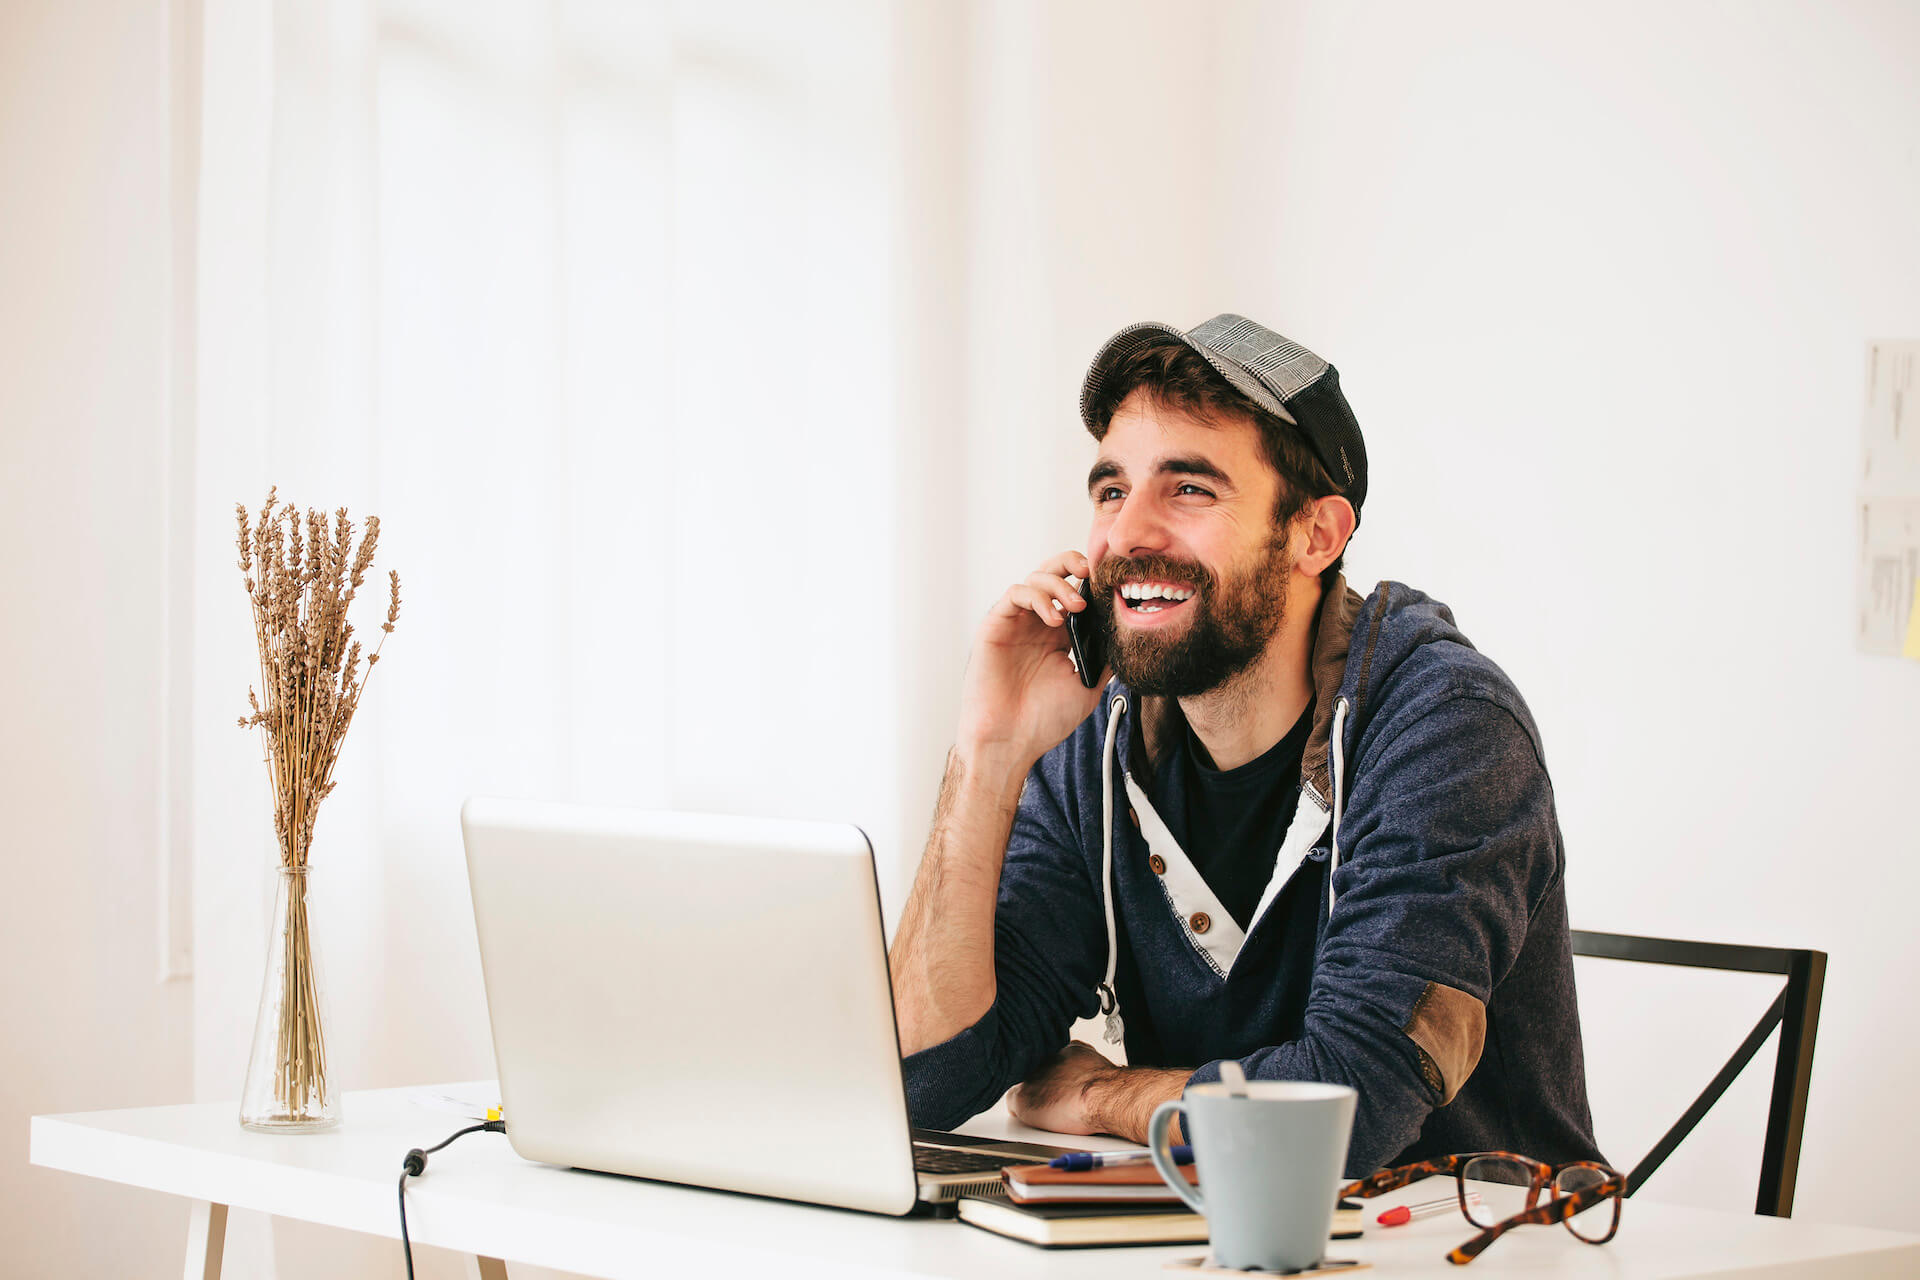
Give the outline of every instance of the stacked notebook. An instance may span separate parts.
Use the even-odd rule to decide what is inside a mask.
[[[1136,1163],[1075,1172],[1039,1165],[1010,1166],[1001,1172],[1008,1197],[1018,1204],[1154,1204],[1187,1208],[1151,1163]],[[1199,1186],[1196,1167],[1190,1164],[1179,1167],[1190,1186]]]
[[[972,1225],[1036,1245],[1053,1248],[1122,1245],[1205,1243],[1208,1239],[1206,1220],[1182,1206],[1176,1210],[1158,1206],[1122,1206],[1079,1204],[1021,1204],[1007,1200],[963,1198],[959,1201],[958,1217]]]
[[[1015,1166],[1002,1170],[1006,1198],[962,1198],[958,1205],[959,1218],[975,1226],[1044,1247],[1204,1243],[1209,1238],[1205,1218],[1191,1211],[1165,1183],[1152,1165],[1137,1163],[1074,1173],[1043,1165]],[[1334,1214],[1334,1238],[1352,1238],[1360,1234],[1361,1212],[1343,1207]],[[1189,1165],[1182,1168],[1190,1184],[1198,1185],[1196,1169]]]

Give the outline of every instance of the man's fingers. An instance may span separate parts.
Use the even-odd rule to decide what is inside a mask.
[[[1037,592],[1058,601],[1063,611],[1077,612],[1085,607],[1086,600],[1060,576],[1044,572],[1036,572],[1029,575],[1025,584]]]
[[[1053,557],[1023,581],[1010,587],[996,604],[995,611],[999,616],[1010,619],[1029,611],[1050,627],[1061,627],[1065,613],[1082,611],[1086,605],[1086,599],[1066,582],[1066,574],[1085,579],[1091,572],[1091,564],[1081,552],[1067,551]]]
[[[1051,607],[1051,596],[1043,597],[1025,584],[1021,583],[1009,587],[994,607],[994,613],[1005,618],[1016,618],[1023,614],[1032,613],[1044,622],[1053,623],[1058,612]]]
[[[1062,611],[1056,607],[1057,601],[1053,595],[1023,583],[1009,589],[1006,598],[1014,607],[1016,611],[1030,611],[1048,626],[1059,627],[1064,625]]]
[[[1044,562],[1039,568],[1039,572],[1063,577],[1072,576],[1084,579],[1091,576],[1091,564],[1087,557],[1080,552],[1070,550],[1061,553]]]

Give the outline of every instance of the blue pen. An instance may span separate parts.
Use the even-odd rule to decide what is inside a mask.
[[[1140,1150],[1111,1152],[1071,1153],[1051,1159],[1049,1167],[1072,1172],[1087,1171],[1099,1168],[1150,1162],[1151,1154],[1144,1149]],[[1170,1149],[1176,1166],[1189,1164],[1193,1162],[1192,1147],[1186,1144],[1176,1144]]]

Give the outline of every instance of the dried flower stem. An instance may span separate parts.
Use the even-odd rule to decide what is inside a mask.
[[[260,691],[249,688],[250,715],[239,718],[241,728],[258,728],[272,786],[279,867],[287,876],[287,916],[280,933],[286,982],[281,994],[275,1098],[295,1121],[326,1098],[325,1051],[312,964],[305,874],[319,803],[331,794],[341,746],[383,645],[400,615],[400,578],[390,572],[389,606],[379,645],[365,657],[347,613],[373,562],[381,527],[378,517],[369,517],[357,547],[346,508],[335,510],[331,527],[325,513],[280,504],[275,488],[255,517],[242,504],[236,507],[238,562],[253,613],[260,666]]]

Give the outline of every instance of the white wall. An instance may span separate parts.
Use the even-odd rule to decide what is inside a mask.
[[[1920,759],[1920,664],[1858,655],[1851,647],[1856,483],[1869,337],[1920,335],[1920,83],[1913,75],[1920,11],[1906,3],[1553,6],[1481,3],[1463,7],[1348,5],[1239,9],[1220,47],[1264,50],[1261,59],[1222,58],[1222,93],[1199,126],[1232,131],[1244,161],[1218,188],[1221,239],[1248,247],[1233,301],[1334,360],[1369,439],[1370,509],[1351,558],[1357,576],[1407,580],[1454,604],[1464,631],[1515,675],[1542,726],[1571,860],[1569,896],[1576,927],[1822,949],[1831,955],[1796,1208],[1807,1216],[1920,1230],[1912,1196],[1847,1176],[1920,1140],[1911,1089],[1920,1042],[1898,991],[1920,960],[1909,908],[1920,885],[1910,788]],[[1713,1065],[1691,1001],[1646,1005],[1638,1030],[1703,1084]],[[1697,1180],[1653,1182],[1647,1194],[1702,1198]],[[1607,1073],[1615,1051],[1595,1045],[1590,1071]],[[1745,1172],[1729,1204],[1751,1203]],[[1720,1164],[1713,1139],[1691,1154]]]
[[[0,602],[0,808],[8,823],[0,851],[0,1042],[0,1272],[10,1275],[177,1276],[186,1223],[183,1201],[27,1165],[29,1115],[179,1102],[190,1088],[190,980],[163,982],[162,873],[170,837],[168,698],[167,494],[170,322],[169,32],[165,7],[31,0],[0,5]]]

